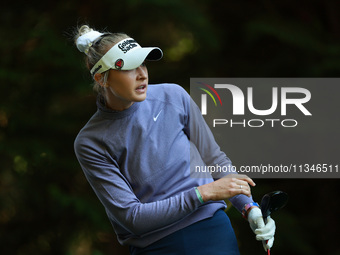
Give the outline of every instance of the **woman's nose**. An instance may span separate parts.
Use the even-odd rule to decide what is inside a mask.
[[[137,68],[138,76],[139,79],[146,79],[148,74],[147,69],[145,65],[142,65]]]

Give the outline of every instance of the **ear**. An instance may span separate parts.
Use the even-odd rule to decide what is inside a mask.
[[[101,73],[96,73],[94,76],[95,81],[99,84],[101,85],[99,86],[105,87],[105,85],[102,80],[103,76]]]

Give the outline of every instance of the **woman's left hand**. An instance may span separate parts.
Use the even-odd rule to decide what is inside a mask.
[[[202,196],[204,202],[211,200],[215,201],[220,200],[228,199],[234,196],[242,194],[250,197],[251,195],[250,185],[255,186],[254,181],[246,175],[236,174],[230,174],[213,182],[199,186],[197,188]]]

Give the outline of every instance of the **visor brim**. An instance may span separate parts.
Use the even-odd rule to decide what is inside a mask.
[[[122,60],[124,61],[124,65],[119,69],[121,70],[131,70],[137,68],[146,60],[156,61],[161,59],[163,55],[163,53],[161,49],[157,47],[147,47],[143,48],[139,48],[128,52],[126,54]]]

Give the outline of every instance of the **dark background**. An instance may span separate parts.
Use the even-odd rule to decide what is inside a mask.
[[[148,64],[151,83],[174,82],[189,90],[190,77],[338,77],[340,72],[340,35],[339,8],[334,1],[250,1],[130,0],[122,1],[63,0],[59,1],[6,1],[0,7],[0,89],[0,254],[65,254],[75,255],[126,254],[127,249],[118,245],[113,231],[102,207],[84,177],[73,152],[73,142],[77,133],[95,111],[95,96],[92,91],[91,78],[83,62],[84,56],[74,46],[71,38],[73,28],[86,22],[99,30],[106,29],[113,32],[126,32],[137,40],[141,45],[162,47],[165,55],[162,61]],[[264,193],[279,189],[288,192],[291,200],[285,209],[273,215],[277,225],[276,239],[272,250],[272,254],[340,254],[340,246],[338,242],[338,179],[256,179],[257,187],[253,189],[254,198],[259,201]],[[233,223],[239,242],[241,254],[264,254],[261,243],[257,242],[248,225],[232,207],[228,212]]]

